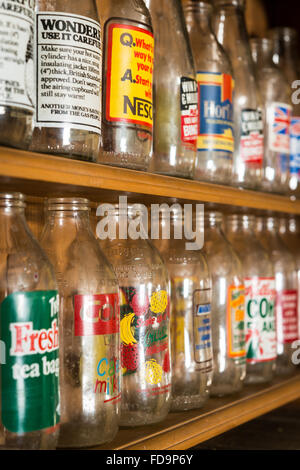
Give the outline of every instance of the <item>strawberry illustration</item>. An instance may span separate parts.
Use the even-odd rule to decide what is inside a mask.
[[[149,300],[147,295],[142,296],[137,293],[135,293],[132,297],[130,303],[131,306],[134,312],[137,316],[144,315],[146,314],[149,308]]]
[[[121,344],[121,368],[125,368],[129,371],[134,371],[138,368],[139,362],[139,355],[138,344],[127,345]]]

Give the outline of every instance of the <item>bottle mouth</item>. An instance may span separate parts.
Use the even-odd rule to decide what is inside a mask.
[[[212,212],[205,212],[204,216],[204,220],[206,225],[213,224],[221,224],[223,220],[223,214],[220,212],[210,211]]]
[[[50,211],[90,211],[90,204],[89,200],[85,198],[67,197],[60,197],[58,198],[50,198],[46,199],[45,204],[46,209]]]
[[[0,207],[14,207],[25,208],[26,204],[25,203],[25,197],[22,193],[16,192],[12,192],[14,193],[0,193]]]
[[[235,224],[251,226],[255,224],[256,217],[254,215],[236,214],[231,214],[227,216],[227,221],[230,225],[231,223]]]
[[[213,7],[218,7],[220,6],[225,7],[229,6],[234,7],[244,8],[245,6],[245,0],[212,0]]]

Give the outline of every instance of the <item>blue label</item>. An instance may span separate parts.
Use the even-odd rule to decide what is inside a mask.
[[[233,121],[233,105],[232,101],[233,87],[233,80],[231,76],[227,74],[216,73],[198,72],[197,77],[199,92],[199,133],[197,141],[197,147],[198,151],[221,151],[226,153],[228,158],[232,158],[234,150]]]
[[[291,121],[291,136],[290,134],[291,142],[290,167],[290,171],[291,175],[295,175],[298,176],[299,181],[300,179],[300,117],[293,117]]]

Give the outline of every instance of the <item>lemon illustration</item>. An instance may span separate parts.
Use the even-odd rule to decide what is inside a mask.
[[[168,296],[166,291],[162,290],[156,292],[151,295],[150,302],[150,308],[152,312],[157,314],[162,313],[164,312],[167,306],[168,302]]]
[[[145,362],[145,379],[147,383],[151,385],[155,385],[159,383],[161,380],[163,371],[161,366],[159,365],[155,359],[151,359]]]
[[[134,328],[132,325],[135,315],[134,313],[132,313],[125,315],[122,319],[120,323],[120,334],[121,342],[126,345],[137,343],[137,342],[134,337]]]

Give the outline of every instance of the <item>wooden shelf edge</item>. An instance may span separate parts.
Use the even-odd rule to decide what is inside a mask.
[[[109,445],[96,447],[95,450],[185,450],[219,435],[244,423],[300,398],[300,373],[289,379],[276,381],[272,386],[247,386],[239,398],[210,399],[204,409],[180,413],[170,413],[165,422],[159,425],[148,426],[143,428],[128,429],[121,429],[115,440]]]
[[[227,186],[223,186],[142,172],[96,164],[59,157],[23,151],[4,147],[0,147],[0,182],[7,184],[16,180],[21,187],[20,181],[24,181],[32,187],[39,184],[39,189],[43,192],[42,183],[47,183],[53,186],[62,185],[66,187],[84,188],[88,191],[95,190],[104,190],[128,192],[152,196],[174,198],[201,202],[205,202],[246,207],[257,209],[300,214],[300,200],[294,201],[286,197],[235,188]],[[48,186],[44,185],[44,193],[49,191]]]

